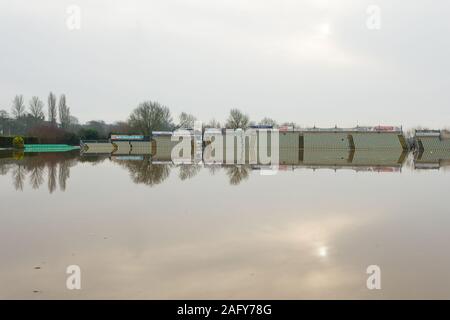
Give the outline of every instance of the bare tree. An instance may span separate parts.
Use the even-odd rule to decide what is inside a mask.
[[[70,125],[70,109],[71,108],[67,107],[66,101],[66,97],[63,93],[60,97],[59,102],[59,117],[61,126],[63,129],[67,129]]]
[[[196,117],[190,114],[183,112],[182,112],[179,117],[179,123],[178,128],[186,129],[190,129],[194,128],[195,120],[196,122]]]
[[[172,119],[170,114],[170,110],[165,106],[160,105],[158,102],[147,101],[140,104],[132,113],[129,118],[128,122],[130,126],[135,129],[140,131],[143,135],[150,135],[152,131],[159,130],[170,130],[173,128]]]
[[[48,98],[48,120],[52,125],[56,125],[57,110],[56,107],[56,96],[51,92],[50,91]]]
[[[43,103],[37,96],[33,96],[29,103],[29,107],[30,115],[36,120],[44,120],[45,118],[45,116],[43,110]]]
[[[22,118],[25,114],[25,107],[24,102],[23,95],[16,95],[13,101],[12,112],[13,116],[17,119]]]
[[[212,119],[203,127],[208,128],[221,128],[221,126],[220,122],[215,120],[216,119]]]
[[[245,129],[249,126],[249,119],[248,115],[243,114],[240,110],[236,109],[232,109],[231,108],[229,117],[227,121],[226,127],[232,129],[236,129],[240,128]]]
[[[9,115],[7,111],[5,110],[0,110],[0,120],[5,120],[9,118]]]
[[[274,128],[278,127],[277,126],[277,122],[274,120],[270,118],[265,117],[265,118],[262,119],[259,123],[259,125],[272,126]]]
[[[72,115],[70,115],[70,124],[73,125],[79,125],[79,121],[78,118]]]

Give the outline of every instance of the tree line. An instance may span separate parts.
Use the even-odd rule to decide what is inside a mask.
[[[48,96],[46,105],[38,96],[33,96],[26,102],[23,95],[16,95],[12,101],[10,114],[4,109],[0,110],[0,136],[29,136],[38,138],[41,143],[59,143],[78,144],[80,139],[89,140],[107,139],[111,133],[137,134],[150,135],[152,131],[170,131],[182,128],[193,128],[197,118],[191,114],[183,112],[174,120],[168,107],[156,101],[145,101],[141,103],[132,111],[127,120],[119,121],[109,124],[102,120],[92,120],[82,124],[71,114],[71,110],[67,103],[66,95],[62,94],[58,97],[51,91]],[[267,117],[256,123],[250,120],[249,116],[238,109],[232,108],[227,119],[223,124],[213,118],[202,126],[206,128],[219,128],[224,127],[234,129],[241,128],[245,129],[256,124],[278,127],[277,122]],[[292,123],[283,123],[283,125],[296,125]]]
[[[12,101],[10,114],[4,109],[0,111],[0,136],[25,136],[38,138],[41,143],[59,143],[78,144],[80,139],[87,140],[93,140],[108,139],[111,133],[151,135],[151,131],[171,131],[177,129],[193,128],[197,118],[191,114],[183,112],[174,120],[168,107],[156,101],[143,101],[134,108],[127,119],[109,124],[102,120],[92,120],[82,124],[71,114],[71,110],[68,106],[65,93],[58,97],[51,91],[47,98],[46,106],[38,96],[32,96],[26,104],[23,95],[16,95]],[[266,117],[258,121],[251,120],[249,115],[236,108],[232,108],[225,122],[221,123],[214,118],[203,124],[203,128],[226,128],[235,129],[240,128],[244,129],[256,125],[262,125],[275,127],[284,126],[298,127],[295,122],[284,122],[280,123],[270,118]],[[413,136],[412,132],[407,131],[407,136]]]
[[[183,112],[179,115],[178,123],[174,124],[169,108],[157,102],[149,101],[145,101],[138,105],[132,112],[128,120],[129,127],[145,135],[150,135],[152,131],[171,130],[182,128],[193,128],[197,118],[191,114]],[[223,128],[236,129],[240,128],[245,129],[251,126],[260,125],[271,126],[275,128],[280,125],[273,119],[266,117],[259,121],[260,122],[251,121],[249,115],[236,108],[232,108],[227,119],[223,125],[223,127],[219,121],[212,119],[203,125],[203,128]],[[292,122],[283,122],[281,126],[296,126],[296,124]]]
[[[12,101],[11,111],[9,114],[5,109],[0,110],[0,133],[4,135],[26,135],[28,131],[46,123],[54,127],[58,127],[64,129],[69,129],[71,122],[77,122],[76,118],[72,117],[70,113],[70,108],[67,106],[65,94],[61,94],[58,101],[55,94],[50,91],[47,101],[47,117],[45,116],[44,105],[43,101],[37,96],[32,96],[27,105],[23,95],[16,95]],[[59,115],[59,123],[57,123],[57,118]]]
[[[26,107],[23,95],[16,95],[12,102],[11,113],[11,117],[6,110],[0,110],[0,119],[6,119],[21,120],[25,118],[31,118],[34,122],[45,121],[44,104],[40,98],[34,95],[28,102],[28,112]],[[65,94],[60,95],[58,106],[56,95],[50,92],[48,98],[48,122],[56,126],[57,118],[57,111],[59,111],[59,122],[62,128],[67,128],[70,124],[71,120],[70,109],[66,103],[66,98]]]

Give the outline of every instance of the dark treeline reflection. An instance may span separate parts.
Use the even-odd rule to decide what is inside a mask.
[[[237,166],[232,166],[226,167],[226,173],[229,178],[229,181],[231,185],[236,185],[240,184],[243,180],[246,180],[249,176],[250,170],[252,169],[248,166],[242,165],[235,165]]]
[[[186,180],[191,178],[197,175],[201,169],[201,167],[200,165],[192,164],[181,164],[183,165],[179,165],[179,175],[178,175],[181,181]]]
[[[149,157],[141,161],[131,160],[115,160],[116,163],[127,169],[133,182],[137,184],[144,184],[150,186],[154,186],[162,183],[168,178],[172,169],[178,169],[178,178],[182,181],[190,179],[194,177],[199,173],[203,166],[194,164],[182,164],[178,165],[161,163],[152,163]],[[224,167],[216,165],[207,166],[207,167],[211,176],[223,168],[229,179],[229,183],[232,185],[237,185],[248,178],[251,170],[250,166],[238,165],[231,165]]]
[[[0,176],[11,176],[13,187],[21,192],[27,184],[33,189],[39,189],[45,186],[51,194],[58,189],[64,192],[70,183],[71,167],[85,164],[96,165],[104,161],[111,163],[128,171],[132,182],[152,187],[161,184],[169,178],[171,171],[175,170],[174,174],[181,182],[194,178],[202,169],[212,175],[222,171],[228,179],[229,185],[237,185],[249,179],[251,171],[258,168],[248,164],[234,165],[208,164],[174,164],[170,162],[162,162],[152,161],[151,156],[143,155],[114,156],[108,155],[80,155],[79,151],[55,153],[38,153],[8,152],[0,151]],[[450,157],[445,154],[436,160],[429,155],[421,156],[415,156],[412,168],[449,168],[448,160],[443,161],[439,159]],[[378,167],[349,167],[355,170],[390,172],[400,168],[401,164],[395,162],[394,166],[379,165]],[[332,165],[318,164],[317,167],[337,169]],[[315,165],[310,167],[315,170]]]
[[[59,185],[60,190],[65,191],[70,174],[70,168],[77,164],[78,152],[56,153],[47,153],[26,155],[22,152],[15,152],[5,156],[4,154],[0,159],[0,174],[4,176],[11,172],[13,185],[16,190],[22,191],[27,182],[34,189],[38,189],[45,185],[45,182],[50,193],[53,193]]]
[[[5,154],[0,154],[0,176],[12,175],[12,184],[16,190],[22,191],[27,184],[33,189],[39,189],[45,186],[51,194],[57,189],[65,191],[69,182],[71,168],[79,164],[84,163],[95,165],[107,160],[125,169],[129,172],[131,180],[137,184],[143,184],[151,187],[162,183],[169,177],[172,170],[176,170],[179,181],[184,181],[195,177],[204,167],[212,176],[223,169],[227,176],[231,185],[237,185],[248,178],[251,170],[250,166],[240,165],[231,166],[211,165],[204,166],[197,164],[180,164],[176,165],[171,163],[153,163],[149,157],[145,156],[139,160],[135,159],[117,158],[102,155],[80,156],[78,151],[73,152],[55,153],[25,154],[22,152],[17,152]]]
[[[161,183],[169,177],[172,165],[170,164],[153,164],[150,159],[150,157],[144,157],[144,160],[114,160],[114,162],[120,165],[128,170],[131,178],[134,183],[139,184],[144,184],[149,186],[153,186]]]

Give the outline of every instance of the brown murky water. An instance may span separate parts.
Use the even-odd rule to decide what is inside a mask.
[[[274,175],[264,175],[248,166],[231,167],[177,166],[170,164],[152,164],[146,159],[94,157],[80,157],[78,152],[29,156],[3,156],[0,161],[0,298],[52,299],[57,298],[130,298],[134,299],[197,298],[239,299],[244,298],[293,299],[316,298],[450,298],[450,172],[443,170],[415,170],[411,158],[398,170],[313,169],[288,167]],[[66,285],[66,267],[77,264],[81,269],[82,290],[67,290]],[[368,290],[366,267],[377,264],[381,269],[381,290]]]

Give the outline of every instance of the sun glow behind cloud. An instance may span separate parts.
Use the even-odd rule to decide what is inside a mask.
[[[384,123],[431,126],[445,125],[449,122],[448,95],[440,89],[447,86],[446,67],[449,42],[438,34],[450,28],[444,14],[447,5],[425,6],[414,0],[406,9],[385,0],[380,0],[378,5],[383,8],[383,27],[376,32],[366,29],[366,4],[356,1],[338,1],[314,0],[301,2],[292,0],[244,1],[233,0],[99,1],[78,0],[82,13],[82,26],[77,32],[66,29],[66,9],[72,2],[6,0],[0,3],[0,35],[5,43],[15,43],[2,50],[0,108],[8,110],[15,94],[46,96],[49,90],[67,93],[72,112],[83,122],[94,119],[103,119],[109,122],[126,119],[131,109],[144,99],[158,100],[170,107],[174,115],[186,110],[207,122],[212,115],[223,121],[232,105],[244,109],[255,121],[268,116],[284,122],[288,118],[306,124],[351,126],[357,123]],[[438,118],[431,115],[427,124],[419,112],[409,112],[408,118],[404,117],[410,107],[420,111],[424,104],[430,107],[430,113],[444,115]],[[121,93],[113,98],[112,91]],[[425,19],[433,23],[424,26]],[[79,70],[89,70],[88,75]]]

